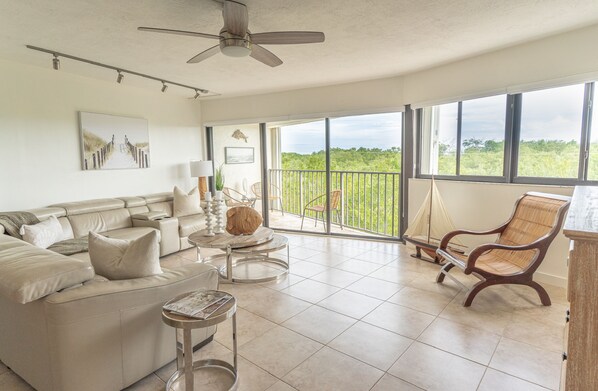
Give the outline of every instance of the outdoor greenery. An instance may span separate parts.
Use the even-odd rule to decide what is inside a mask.
[[[401,150],[397,147],[393,147],[384,150],[377,148],[353,148],[349,149],[331,148],[331,170],[381,172],[400,172],[401,156]],[[282,169],[308,170],[325,170],[325,151],[320,151],[309,154],[303,154],[282,152]]]

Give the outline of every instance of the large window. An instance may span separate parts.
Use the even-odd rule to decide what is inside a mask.
[[[504,170],[503,166],[505,131],[506,105],[506,95],[496,96],[425,108],[422,112],[422,150],[421,173],[443,176],[502,176]]]
[[[598,180],[598,109],[592,110],[595,94],[594,82],[509,95],[501,95],[423,108],[418,111],[419,137],[420,141],[418,175],[425,177],[433,174],[446,179],[475,180],[526,183],[567,184]]]

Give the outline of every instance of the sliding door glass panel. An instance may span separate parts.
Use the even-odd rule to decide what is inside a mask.
[[[588,171],[587,180],[598,180],[598,100],[598,86],[594,85],[594,92],[592,100],[594,104],[591,121],[591,128],[590,139],[589,154]]]
[[[504,148],[506,108],[506,95],[501,95],[465,101],[462,102],[461,146],[460,169],[460,175],[491,176],[503,176]]]
[[[531,92],[522,94],[521,128],[519,148],[518,176],[527,177],[578,178],[578,171],[584,92],[584,84]]]
[[[354,116],[330,119],[331,194],[331,229],[333,233],[395,237],[400,233],[399,220],[399,191],[401,166],[402,112]]]
[[[270,186],[270,226],[273,228],[308,231],[320,233],[326,233],[326,227],[324,223],[326,199],[326,160],[325,121],[322,120],[268,124],[267,128],[268,140],[268,178]]]
[[[246,125],[223,126],[213,126],[213,134],[214,166],[216,171],[221,170],[224,189],[224,196],[228,207],[239,206],[253,206],[261,215],[261,210],[255,202],[256,196],[252,189],[252,185],[261,181],[261,166],[260,143],[259,124],[244,124]],[[214,182],[218,187],[218,177],[215,171]]]

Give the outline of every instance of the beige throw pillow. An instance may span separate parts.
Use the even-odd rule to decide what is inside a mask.
[[[93,232],[89,232],[88,240],[89,242],[89,256],[96,273],[111,280],[130,279],[144,277],[162,273],[159,261],[159,239],[157,231],[153,231],[132,241],[105,237]]]
[[[63,239],[63,232],[61,224],[56,217],[52,215],[47,219],[37,224],[31,225],[23,225],[20,229],[20,233],[23,238],[23,240],[35,246],[42,248],[47,248],[53,244]]]
[[[193,188],[189,193],[186,193],[175,185],[173,193],[174,197],[173,202],[173,213],[174,217],[181,217],[196,214],[202,214],[203,211],[200,205],[200,198],[199,191],[197,187]]]

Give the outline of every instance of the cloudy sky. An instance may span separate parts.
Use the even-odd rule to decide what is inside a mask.
[[[394,146],[399,148],[401,144],[402,113],[386,113],[384,114],[377,114],[346,117],[331,119],[331,147],[347,149],[355,147],[376,148],[387,149]],[[282,151],[307,154],[325,149],[325,121],[321,120],[302,124],[282,127]]]

